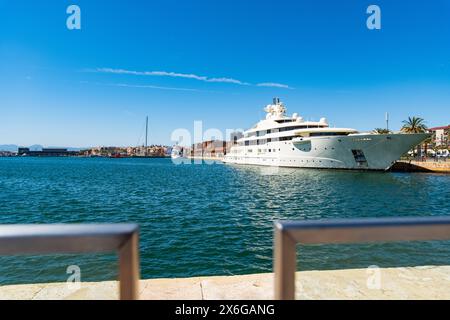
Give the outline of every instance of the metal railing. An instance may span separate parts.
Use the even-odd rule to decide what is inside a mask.
[[[127,300],[133,300],[138,298],[139,266],[138,237],[139,229],[137,224],[81,224],[77,225],[63,224],[59,224],[41,225],[38,224],[34,225],[0,225],[0,255],[38,254],[79,253],[93,253],[118,252],[119,262],[119,291],[120,299]]]
[[[274,243],[275,299],[288,300],[295,300],[295,274],[297,266],[296,244],[324,244],[378,242],[409,241],[442,240],[450,240],[450,217],[431,217],[429,218],[391,218],[369,219],[327,220],[305,221],[275,221]]]

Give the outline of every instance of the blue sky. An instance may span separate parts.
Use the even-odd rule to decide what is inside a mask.
[[[389,111],[392,129],[400,128],[402,120],[412,115],[424,117],[429,126],[450,124],[450,2],[445,0],[423,1],[368,1],[358,0],[336,1],[311,0],[307,1],[244,1],[240,0],[214,1],[143,1],[139,0],[117,1],[84,0],[58,1],[0,1],[0,144],[12,143],[22,145],[40,144],[58,146],[133,145],[142,143],[142,131],[146,114],[150,117],[150,143],[171,144],[170,134],[176,128],[192,129],[194,120],[202,120],[204,129],[249,128],[264,115],[262,109],[275,96],[281,97],[290,112],[297,112],[307,119],[317,120],[324,115],[332,125],[366,130],[384,126],[384,112]],[[81,7],[82,30],[67,30],[66,25],[66,9],[71,3]],[[381,7],[382,30],[369,30],[366,26],[366,9],[372,3]]]

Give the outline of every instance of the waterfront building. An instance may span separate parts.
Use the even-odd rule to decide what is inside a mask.
[[[82,153],[84,156],[97,157],[112,157],[116,158],[127,157],[163,157],[167,156],[168,151],[168,146],[156,145],[152,145],[147,147],[143,146],[131,147],[133,146],[125,147],[95,147],[87,150],[83,150]]]
[[[80,153],[77,151],[69,151],[68,149],[64,148],[43,148],[43,149],[39,151],[35,150],[30,150],[30,148],[20,147],[18,149],[18,155],[21,156],[33,156],[52,157],[73,156],[77,155]]]
[[[0,151],[0,157],[9,157],[16,156],[17,154],[16,152],[8,151]]]
[[[450,125],[446,125],[448,126],[444,126],[436,127],[428,129],[429,132],[432,133],[432,144],[437,147],[448,147],[449,145],[449,139]]]
[[[197,144],[193,144],[191,149],[189,153],[193,157],[217,158],[223,158],[227,152],[227,146],[229,146],[228,142],[220,140],[208,140],[210,141],[205,141]]]
[[[244,136],[243,132],[239,131],[235,131],[230,134],[230,139],[228,140],[234,144],[237,144],[237,141],[242,138],[244,137]]]

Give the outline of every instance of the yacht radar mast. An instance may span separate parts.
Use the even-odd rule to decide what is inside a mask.
[[[264,109],[265,112],[267,112],[266,119],[279,119],[284,118],[286,113],[286,109],[283,103],[281,102],[279,98],[274,98],[273,100],[273,104],[271,104],[267,105]]]

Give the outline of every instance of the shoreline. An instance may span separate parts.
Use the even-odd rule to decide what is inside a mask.
[[[145,159],[146,158],[171,158],[170,155],[160,156],[91,156],[77,155],[57,156],[25,156],[13,155],[11,156],[0,156],[0,158],[105,158],[118,159],[141,158]]]
[[[321,300],[336,299],[375,299],[450,299],[450,292],[447,288],[450,283],[450,266],[418,266],[414,267],[400,267],[373,269],[348,269],[317,271],[297,271],[296,276],[296,299],[302,300],[317,299]],[[139,296],[143,300],[171,300],[175,299],[190,300],[273,300],[274,284],[273,273],[253,274],[229,276],[212,276],[202,277],[140,280]],[[70,287],[68,283],[51,283],[12,285],[0,286],[0,300],[43,300],[62,299],[73,300],[96,299],[118,299],[117,281],[83,282],[79,288]]]
[[[426,161],[404,160],[399,160],[391,167],[387,171],[393,172],[408,172],[431,173],[437,173],[450,174],[450,161]],[[0,156],[0,158],[81,158],[85,159],[90,158],[115,159],[170,159],[171,155],[157,156],[85,156],[81,155],[71,156],[73,155],[65,156],[22,156],[15,155],[11,156]],[[223,163],[223,157],[191,156],[180,158],[181,159],[211,161]],[[324,169],[337,170],[343,170],[339,169],[326,168]],[[310,169],[323,169],[321,168],[307,168]]]
[[[397,172],[414,172],[435,173],[441,173],[450,174],[450,161],[426,161],[404,160],[399,160],[391,167],[390,171]]]

